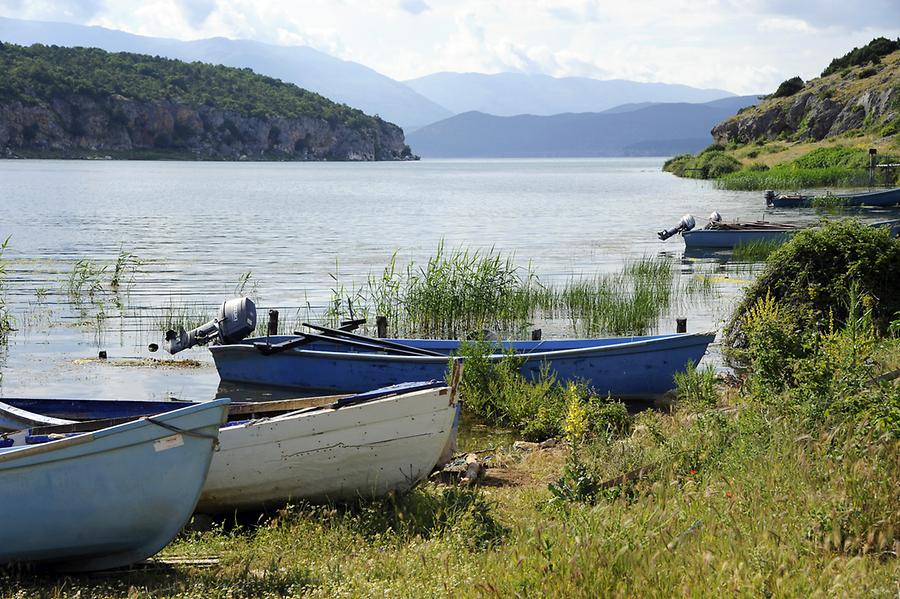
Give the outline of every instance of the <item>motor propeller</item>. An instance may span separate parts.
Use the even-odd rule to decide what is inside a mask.
[[[663,241],[679,233],[692,230],[695,226],[695,220],[693,216],[689,214],[685,214],[681,219],[678,225],[672,228],[658,232],[657,234],[659,239]]]

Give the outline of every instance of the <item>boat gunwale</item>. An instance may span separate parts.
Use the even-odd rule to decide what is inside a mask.
[[[0,453],[0,465],[13,460],[51,452],[97,440],[125,433],[148,426],[154,426],[160,430],[158,436],[145,439],[141,439],[113,448],[104,448],[97,450],[98,454],[105,452],[150,442],[173,435],[172,431],[159,426],[148,420],[148,417],[139,417],[131,421],[94,431],[79,433],[63,438],[27,446],[4,448]],[[164,422],[169,420],[191,415],[198,411],[218,408],[231,402],[227,397],[208,401],[151,416],[153,419]],[[71,459],[68,455],[62,459]]]
[[[548,359],[576,357],[588,354],[604,354],[624,350],[640,349],[674,340],[691,341],[687,343],[680,343],[675,347],[680,348],[698,345],[708,345],[714,341],[716,335],[713,331],[702,333],[679,333],[647,339],[602,345],[544,351],[540,352],[532,351],[515,352],[514,356],[525,358],[527,362],[536,359]],[[400,355],[369,352],[350,352],[319,350],[297,347],[281,353],[282,357],[317,357],[329,359],[373,361],[383,361],[419,363],[442,363],[461,356],[456,355],[434,356]],[[250,351],[263,357],[267,358],[279,355],[265,356],[251,344],[242,342],[241,343],[209,346],[214,358],[219,354]],[[503,353],[493,353],[486,356],[491,360],[498,360],[510,354]],[[667,351],[676,348],[672,347],[655,348],[651,347],[650,351]],[[704,342],[705,337],[710,339]]]

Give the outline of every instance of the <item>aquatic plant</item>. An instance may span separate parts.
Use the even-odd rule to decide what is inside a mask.
[[[13,330],[13,321],[6,304],[5,291],[6,263],[2,255],[9,246],[11,236],[7,236],[0,245],[0,342],[5,341],[9,332]]]
[[[112,269],[109,285],[112,290],[116,291],[122,286],[128,286],[133,280],[138,268],[143,265],[143,261],[134,254],[121,248]]]
[[[748,242],[741,242],[734,246],[732,253],[732,260],[735,262],[753,263],[758,262],[764,262],[769,256],[773,252],[781,246],[783,242],[775,240],[762,240],[752,240]]]
[[[334,284],[331,298],[321,318],[334,324],[344,317],[368,318],[374,315],[387,317],[391,336],[454,338],[481,335],[486,331],[503,336],[524,336],[536,320],[543,318],[561,318],[569,320],[576,334],[643,334],[653,329],[663,314],[680,298],[714,295],[714,288],[709,277],[693,278],[683,287],[671,261],[663,258],[645,258],[626,264],[620,272],[598,275],[589,279],[573,278],[560,287],[542,284],[531,263],[517,266],[512,255],[506,255],[492,248],[487,251],[454,250],[448,253],[441,242],[435,255],[422,267],[411,261],[404,267],[398,267],[395,253],[379,276],[370,275],[367,284],[346,286],[336,273],[331,274]]]

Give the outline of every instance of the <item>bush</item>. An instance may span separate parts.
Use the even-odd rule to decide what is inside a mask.
[[[839,71],[855,66],[860,66],[868,63],[879,64],[880,58],[900,49],[900,40],[890,40],[883,37],[879,37],[874,39],[868,44],[860,48],[854,47],[852,51],[839,58],[835,58],[822,73],[823,77]]]
[[[729,346],[744,347],[741,334],[742,327],[753,308],[769,297],[799,325],[814,324],[819,331],[832,325],[841,327],[850,313],[846,300],[847,290],[857,284],[860,293],[873,299],[873,324],[879,333],[885,332],[893,316],[900,307],[900,240],[891,238],[886,229],[870,227],[853,220],[830,222],[819,229],[806,230],[797,234],[787,243],[771,254],[762,273],[747,290],[726,328],[726,335]]]
[[[793,77],[793,78],[786,80],[779,85],[773,96],[775,98],[792,96],[804,88],[805,82],[798,76]]]

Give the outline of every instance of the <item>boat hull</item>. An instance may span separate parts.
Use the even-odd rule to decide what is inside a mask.
[[[237,423],[224,427],[220,434],[220,450],[216,453],[197,508],[200,513],[217,513],[274,507],[296,500],[342,500],[383,495],[393,491],[404,492],[430,473],[453,435],[457,408],[456,400],[447,386],[436,387],[334,409],[324,408],[303,413]]]
[[[698,362],[715,336],[704,334],[678,334],[672,335],[589,340],[562,340],[507,342],[504,349],[516,351],[522,360],[521,373],[528,378],[536,379],[545,367],[561,382],[576,381],[586,383],[599,393],[622,398],[653,398],[673,388],[675,373],[683,370],[689,361]],[[443,379],[447,369],[448,357],[404,356],[356,351],[334,344],[314,344],[271,355],[263,355],[252,344],[263,339],[248,339],[239,344],[214,346],[210,348],[222,381],[283,386],[313,391],[352,392],[420,380]],[[430,340],[402,340],[403,343],[450,354],[459,349],[459,342]],[[272,343],[290,340],[290,335],[271,338]],[[491,360],[501,360],[504,353],[490,355]]]
[[[50,442],[0,450],[0,503],[3,507],[4,524],[0,531],[0,563],[39,562],[64,571],[86,571],[125,566],[155,554],[172,540],[190,517],[196,504],[211,461],[214,439],[226,413],[227,399],[158,415],[155,419],[183,430],[196,431],[204,436],[177,434],[146,419]]]
[[[789,240],[798,230],[779,230],[775,229],[759,230],[698,229],[681,233],[687,248],[693,249],[700,248],[706,248],[731,249],[739,245],[762,242],[767,243],[783,243]]]
[[[889,207],[900,204],[900,187],[886,190],[833,195],[839,205],[846,206],[862,206]],[[780,208],[789,207],[808,207],[813,204],[814,196],[776,196],[767,200],[767,206]]]

